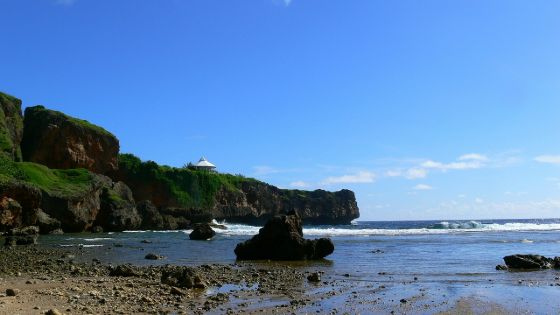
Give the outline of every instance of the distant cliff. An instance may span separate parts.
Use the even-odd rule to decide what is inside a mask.
[[[136,200],[149,200],[159,209],[163,211],[172,211],[177,215],[182,215],[186,217],[197,216],[202,213],[211,214],[212,218],[229,220],[230,222],[263,223],[274,215],[291,211],[295,211],[303,218],[304,223],[321,224],[346,224],[360,216],[354,193],[348,190],[342,190],[338,192],[328,192],[323,190],[309,191],[280,189],[257,180],[237,175],[226,174],[183,168],[175,168],[164,166],[160,166],[153,162],[143,162],[138,158],[129,154],[119,155],[119,170],[109,175],[115,180],[124,182],[131,188]]]
[[[109,231],[118,231],[134,229],[171,229],[186,228],[197,222],[207,222],[213,219],[259,224],[277,214],[292,211],[299,213],[305,223],[320,224],[346,224],[360,216],[354,193],[346,189],[338,192],[289,190],[281,189],[256,180],[239,175],[232,175],[192,169],[162,166],[150,161],[144,162],[130,154],[119,154],[119,140],[104,129],[85,121],[40,106],[30,107],[25,110],[25,119],[21,113],[21,100],[0,92],[0,231],[24,225],[39,225],[43,234],[60,228],[67,232],[87,231],[97,226]]]

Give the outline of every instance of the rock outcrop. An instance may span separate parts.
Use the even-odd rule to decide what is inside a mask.
[[[114,231],[131,230],[138,229],[141,225],[142,219],[138,213],[134,199],[130,188],[120,181],[111,185],[113,187],[104,187],[101,197],[101,207],[100,212],[96,218],[96,225],[102,226],[104,230],[110,232]]]
[[[545,257],[540,255],[527,255],[517,254],[513,255],[507,256],[503,258],[505,262],[507,267],[511,269],[528,270],[536,270],[543,269],[560,268],[560,257],[550,258]]]
[[[0,198],[0,231],[4,231],[21,226],[22,222],[22,208],[20,204],[16,201],[12,199],[7,197]]]
[[[206,240],[210,239],[215,236],[216,233],[208,223],[198,223],[193,226],[193,230],[188,237],[192,240]]]
[[[24,160],[46,165],[51,168],[64,169],[85,168],[96,173],[103,174],[117,169],[118,163],[119,142],[117,138],[102,128],[83,120],[77,119],[56,111],[46,109],[42,106],[27,107],[25,113],[23,138],[21,147]]]
[[[23,135],[23,120],[21,110],[21,100],[7,94],[0,92],[0,152],[7,155],[13,160],[20,161],[22,156],[21,153],[20,145]]]
[[[264,227],[260,229],[258,234],[251,239],[237,245],[235,251],[238,260],[306,260],[321,259],[331,254],[334,250],[334,245],[330,239],[324,238],[313,240],[307,240],[303,238],[302,223],[300,218],[297,214],[291,213],[287,215],[278,215],[268,221]]]
[[[39,232],[39,228],[35,226],[27,226],[29,227],[11,229],[8,233],[5,240],[5,246],[24,245],[29,245],[36,244]]]

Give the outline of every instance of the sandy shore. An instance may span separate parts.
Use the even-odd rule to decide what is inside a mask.
[[[90,262],[82,262],[88,255],[87,249],[59,249],[35,247],[0,248],[0,314],[43,314],[55,309],[64,314],[234,314],[242,313],[251,314],[410,314],[438,313],[445,314],[520,314],[531,313],[520,308],[508,309],[503,301],[497,302],[472,296],[452,297],[422,284],[413,279],[408,283],[392,283],[390,279],[367,283],[351,274],[328,274],[328,268],[318,271],[321,280],[317,282],[309,281],[308,277],[315,271],[287,264],[269,263],[248,263],[224,265],[202,265],[190,269],[201,278],[204,288],[188,289],[162,283],[161,274],[176,267],[164,266],[131,267],[127,269],[132,275],[127,277],[110,275],[115,266],[104,265],[95,259],[87,258]],[[16,292],[16,296],[7,296],[7,290]]]

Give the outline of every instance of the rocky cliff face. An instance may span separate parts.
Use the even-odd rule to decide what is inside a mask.
[[[23,120],[21,112],[21,100],[1,92],[0,93],[0,152],[2,152],[14,160],[21,161],[21,154],[20,145],[23,134]]]
[[[323,190],[307,191],[281,189],[261,182],[246,182],[241,184],[238,192],[222,190],[216,195],[216,203],[212,209],[213,217],[219,220],[224,219],[231,222],[237,222],[257,224],[262,224],[276,215],[293,211],[302,217],[305,224],[348,224],[353,220],[359,217],[359,211],[353,191],[343,190],[336,192],[328,192]]]
[[[142,162],[132,155],[122,155],[119,170],[109,175],[116,181],[122,181],[132,188],[135,200],[147,200],[156,207],[170,227],[187,225],[191,223],[202,222],[214,219],[253,224],[261,224],[278,214],[294,211],[299,214],[305,224],[347,224],[359,217],[359,209],[353,192],[348,190],[329,192],[322,190],[310,191],[286,190],[252,179],[233,175],[157,166],[154,162]]]
[[[64,169],[85,168],[93,172],[103,174],[116,169],[118,165],[119,142],[114,136],[100,127],[91,124],[86,121],[70,117],[62,113],[46,109],[42,106],[27,107],[25,113],[22,146],[23,160],[45,165],[51,168]]]

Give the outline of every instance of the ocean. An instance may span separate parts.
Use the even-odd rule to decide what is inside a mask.
[[[526,309],[530,313],[560,313],[560,307],[556,301],[560,300],[560,272],[553,270],[526,272],[496,271],[495,266],[503,263],[503,256],[514,254],[538,254],[551,257],[560,256],[560,219],[529,219],[525,220],[423,221],[358,221],[351,225],[341,226],[304,226],[305,238],[331,237],[335,245],[335,252],[322,261],[296,262],[250,262],[254,264],[275,264],[280,267],[287,266],[313,271],[319,270],[339,278],[348,277],[358,291],[381,285],[388,287],[385,294],[398,300],[401,296],[414,296],[423,292],[437,292],[437,296],[427,297],[433,301],[449,301],[467,297],[496,300],[519,309]],[[208,241],[192,241],[188,239],[189,230],[179,231],[128,231],[116,233],[51,235],[39,238],[42,244],[53,246],[89,248],[85,260],[94,257],[108,264],[130,263],[139,265],[160,264],[194,265],[207,264],[236,264],[234,249],[237,243],[246,240],[258,232],[259,227],[219,222],[227,226],[226,230],[216,229],[216,237]],[[155,253],[167,257],[160,261],[150,261],[143,258],[148,253]]]

